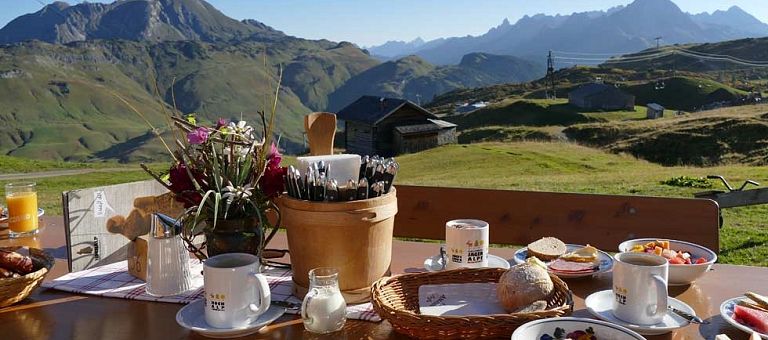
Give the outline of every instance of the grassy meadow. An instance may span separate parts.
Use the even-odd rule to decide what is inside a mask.
[[[708,189],[677,187],[662,185],[661,181],[680,176],[700,177],[712,174],[723,175],[735,185],[747,179],[768,183],[768,167],[733,165],[713,167],[665,167],[625,155],[608,153],[600,150],[564,142],[511,142],[507,143],[484,143],[448,146],[398,157],[401,167],[397,182],[403,184],[525,190],[662,196],[667,197],[692,197],[693,193]],[[721,263],[727,263],[768,266],[768,229],[764,226],[768,214],[768,205],[723,210],[725,226],[721,229]],[[145,173],[134,165],[135,169],[111,173],[96,173],[38,179],[41,206],[51,215],[61,214],[60,192],[67,190],[149,179]],[[291,164],[295,160],[286,157],[286,163]],[[711,182],[714,189],[719,188],[719,183]]]

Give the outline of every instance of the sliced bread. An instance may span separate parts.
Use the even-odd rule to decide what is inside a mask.
[[[545,237],[527,245],[527,252],[529,257],[536,257],[543,261],[547,261],[554,260],[566,253],[567,249],[565,243],[558,239],[553,237]]]

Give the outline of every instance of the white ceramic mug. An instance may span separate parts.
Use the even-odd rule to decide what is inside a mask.
[[[460,219],[446,222],[446,269],[469,268],[481,268],[489,266],[488,265],[489,224],[484,221],[472,219]]]
[[[205,320],[211,326],[218,328],[238,328],[246,326],[254,321],[270,307],[271,297],[269,286],[265,276],[259,273],[260,269],[260,263],[259,258],[251,254],[239,253],[230,253],[214,256],[204,261],[205,312]]]
[[[665,258],[652,254],[627,252],[614,255],[615,261],[613,269],[613,291],[614,295],[613,308],[613,314],[618,318],[629,323],[641,325],[651,325],[659,323],[667,313],[667,306],[668,292],[667,288],[669,264]]]

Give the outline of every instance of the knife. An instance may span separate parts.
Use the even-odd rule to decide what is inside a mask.
[[[692,315],[688,313],[675,308],[671,306],[668,306],[668,310],[680,316],[690,322],[696,324],[708,324],[711,322],[703,320],[699,317]]]

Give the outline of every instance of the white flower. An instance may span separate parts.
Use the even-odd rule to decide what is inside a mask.
[[[226,199],[228,207],[235,200],[242,200],[250,198],[252,195],[253,186],[249,184],[243,187],[237,186],[233,186],[231,182],[223,189],[224,195],[223,193],[222,198]]]
[[[231,132],[249,139],[253,139],[253,127],[249,126],[246,121],[240,121],[236,123],[232,122],[229,123],[228,128]]]
[[[242,146],[236,145],[235,144],[234,149],[235,155],[239,158],[245,157],[249,154],[250,148]],[[224,154],[229,154],[232,152],[232,148],[230,146],[226,146],[223,150]]]

